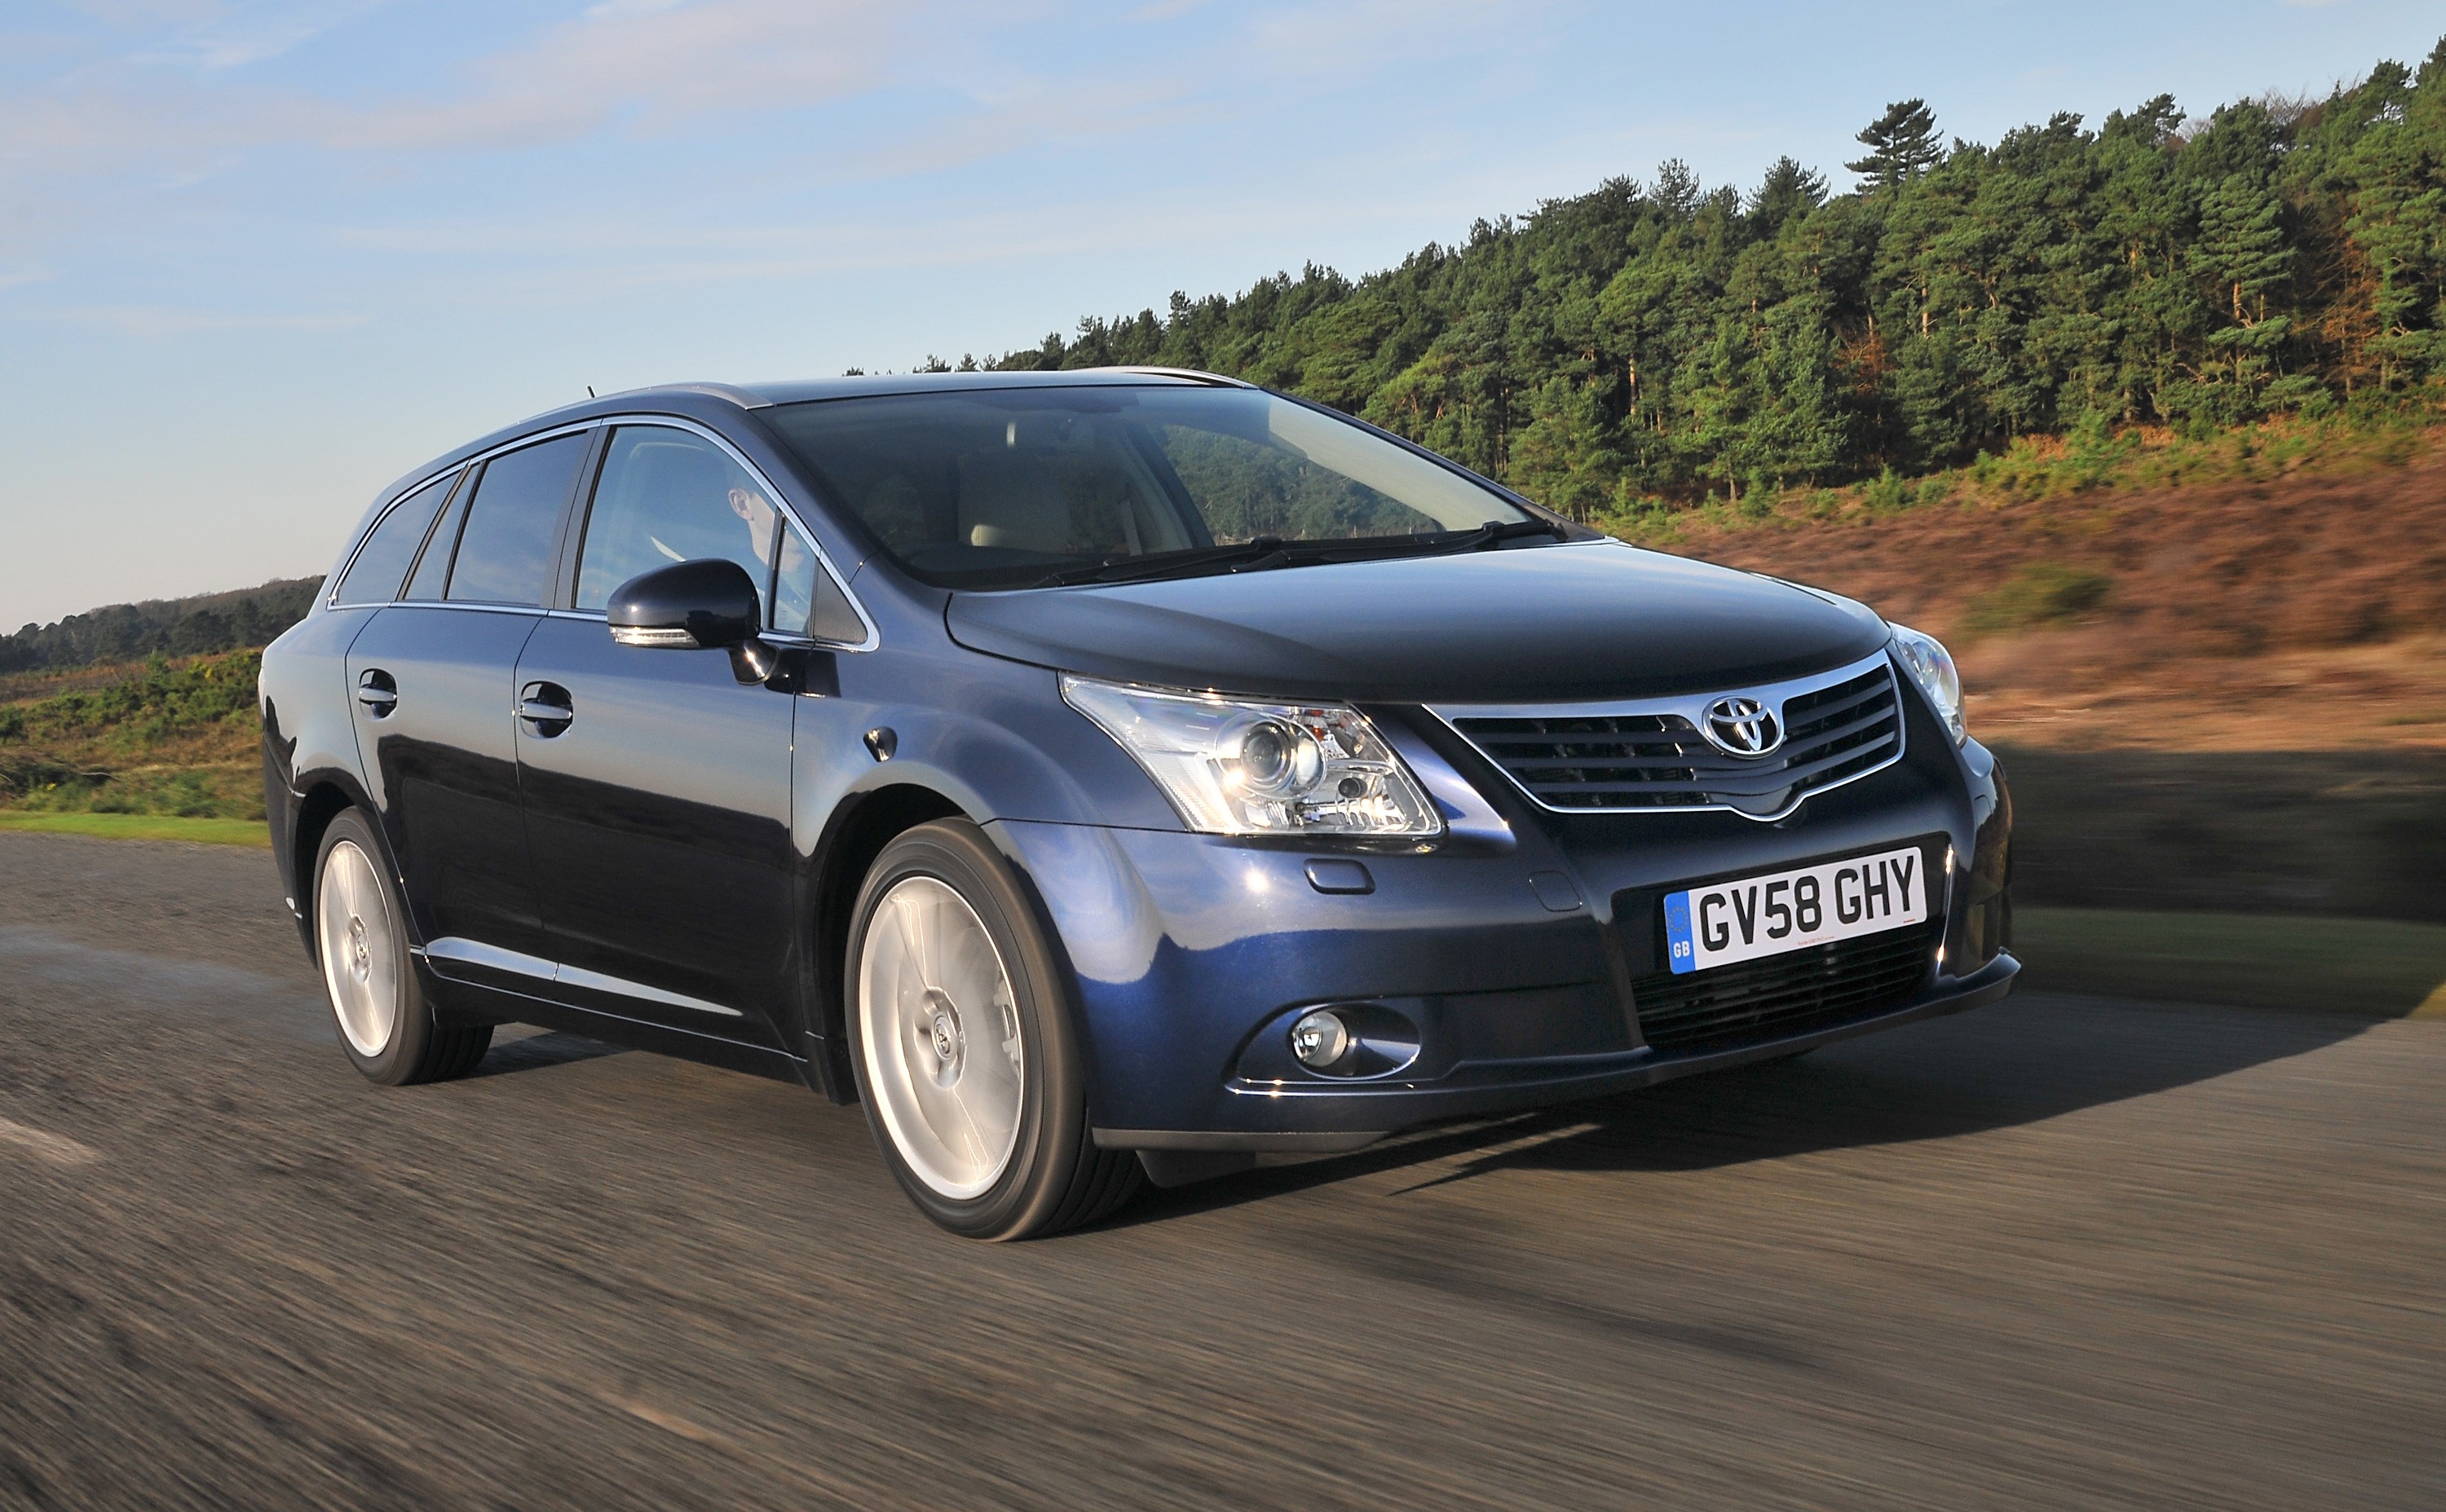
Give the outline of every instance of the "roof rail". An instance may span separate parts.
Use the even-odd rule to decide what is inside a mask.
[[[683,392],[699,394],[726,401],[745,409],[772,407],[773,401],[760,395],[734,385],[714,382],[688,382],[676,383],[659,384],[601,396],[606,400],[655,393]]]
[[[1172,377],[1203,383],[1212,386],[1252,388],[1257,386],[1245,381],[1205,371],[1155,365],[1129,364],[1120,366],[1113,370],[1151,376]]]

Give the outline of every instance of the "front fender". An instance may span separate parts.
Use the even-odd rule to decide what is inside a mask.
[[[840,653],[837,694],[801,699],[796,731],[801,789],[794,804],[801,817],[826,815],[843,799],[878,786],[908,782],[942,793],[980,824],[1000,818],[1180,831],[1181,819],[1140,767],[1103,732],[1061,700],[1057,674],[1048,669],[958,652],[932,655],[886,647],[868,653]],[[888,759],[879,759],[865,737],[889,729]]]

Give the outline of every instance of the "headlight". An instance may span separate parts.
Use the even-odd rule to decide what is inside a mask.
[[[1061,682],[1064,700],[1108,733],[1139,762],[1195,831],[1228,835],[1322,834],[1414,838],[1440,834],[1443,824],[1419,785],[1364,716],[1344,705],[1276,704],[1109,683],[1065,675]]]
[[[1963,694],[1957,665],[1942,644],[1925,633],[1898,625],[1891,625],[1894,653],[1940,715],[1957,746],[1966,739]]]

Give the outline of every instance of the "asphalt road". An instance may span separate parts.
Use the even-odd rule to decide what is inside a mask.
[[[941,1237],[889,1185],[858,1114],[792,1088],[550,1034],[498,1047],[475,1079],[405,1092],[369,1088],[342,1060],[261,852],[0,833],[0,1506],[1175,1507],[2440,1508],[2446,1481],[2446,1025],[2033,997],[1761,1069],[1153,1197],[1099,1231],[1015,1246]]]

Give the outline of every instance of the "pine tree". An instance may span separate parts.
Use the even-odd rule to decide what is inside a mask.
[[[1748,196],[1743,206],[1755,230],[1763,237],[1771,237],[1787,220],[1822,207],[1827,201],[1827,186],[1823,177],[1786,155],[1770,167],[1759,187]]]
[[[1867,157],[1846,164],[1847,169],[1867,178],[1873,188],[1888,189],[1915,177],[1935,164],[1944,156],[1937,142],[1933,117],[1924,100],[1916,98],[1890,104],[1883,116],[1857,134],[1856,140],[1872,149]]]
[[[2217,281],[2231,321],[2240,327],[2256,327],[2266,319],[2265,295],[2268,288],[2284,278],[2296,253],[2286,244],[2281,219],[2282,206],[2276,196],[2240,174],[2228,176],[2201,201],[2198,241],[2193,252],[2194,268]]]

